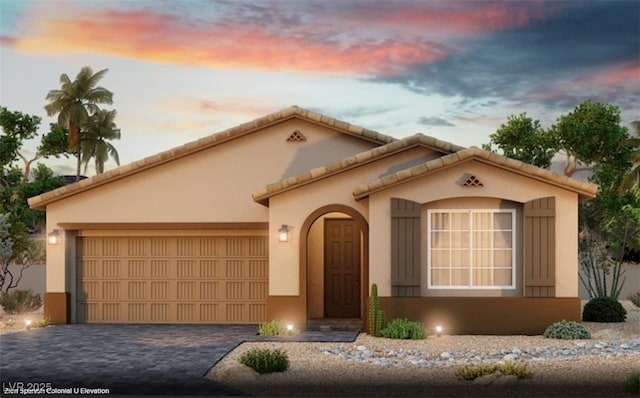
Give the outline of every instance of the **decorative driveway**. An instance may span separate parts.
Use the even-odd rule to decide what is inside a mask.
[[[70,389],[78,393],[81,388],[94,389],[108,389],[110,394],[126,394],[235,396],[240,394],[222,385],[214,383],[204,377],[211,367],[243,341],[258,341],[267,339],[256,335],[256,325],[95,325],[61,325],[15,333],[0,336],[0,379],[5,389],[21,382],[25,388],[37,383],[48,383],[52,389]],[[315,341],[353,341],[358,333],[352,332],[307,332],[292,340]],[[291,337],[279,340],[292,341]]]

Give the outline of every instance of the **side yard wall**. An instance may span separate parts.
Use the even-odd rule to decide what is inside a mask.
[[[640,264],[623,264],[622,269],[624,273],[623,277],[626,277],[626,280],[623,286],[623,288],[619,297],[620,300],[626,300],[630,294],[640,292]],[[588,300],[589,296],[587,291],[581,282],[579,284],[579,295],[580,299],[584,300]]]

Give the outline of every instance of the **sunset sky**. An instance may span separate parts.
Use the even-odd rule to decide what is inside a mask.
[[[625,125],[640,118],[640,1],[346,1],[162,1],[0,0],[0,106],[43,117],[42,133],[53,120],[43,111],[48,90],[59,88],[59,74],[66,73],[73,79],[82,66],[110,70],[100,84],[114,92],[114,108],[118,110],[117,124],[122,130],[122,139],[116,142],[122,165],[293,105],[296,105],[399,138],[419,132],[464,146],[482,145],[509,115],[526,112],[547,126],[587,98],[620,106]],[[60,173],[74,174],[74,159],[48,161]]]

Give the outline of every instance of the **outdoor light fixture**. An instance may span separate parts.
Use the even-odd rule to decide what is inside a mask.
[[[437,325],[435,329],[436,329],[436,333],[438,337],[440,337],[442,333],[442,328],[443,330],[442,326]]]
[[[51,245],[56,245],[59,243],[60,239],[60,234],[58,229],[54,229],[53,231],[48,234],[48,243]]]
[[[26,319],[25,322],[25,326],[27,330],[30,330],[32,325],[32,320],[30,319]]]
[[[290,227],[285,224],[284,223],[278,231],[278,241],[281,242],[288,242],[289,240],[289,235]]]
[[[294,325],[292,324],[287,324],[287,326],[286,327],[288,332],[292,332],[294,329]]]

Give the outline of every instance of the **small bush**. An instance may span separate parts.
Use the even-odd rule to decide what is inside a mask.
[[[545,338],[562,339],[568,340],[583,339],[590,339],[591,337],[590,332],[582,325],[580,323],[563,320],[563,321],[554,323],[548,327],[545,331],[543,335]]]
[[[640,371],[633,371],[628,377],[626,381],[626,388],[629,392],[634,393],[640,395]]]
[[[598,297],[590,300],[585,306],[583,312],[583,322],[625,322],[626,318],[626,311],[620,302],[614,298],[610,297]]]
[[[530,377],[532,373],[527,368],[526,364],[519,364],[512,362],[508,362],[504,364],[484,364],[475,366],[467,365],[457,368],[455,373],[459,377],[465,380],[473,380],[479,377],[492,374],[498,372],[502,373],[504,375],[513,375],[520,379]]]
[[[640,307],[640,292],[638,292],[634,294],[630,294],[628,298],[635,306]]]
[[[275,372],[282,372],[288,369],[289,365],[288,355],[283,351],[279,349],[274,350],[270,349],[251,349],[242,355],[239,362],[253,369],[260,374]]]
[[[51,325],[51,319],[48,317],[47,317],[34,321],[32,327],[35,328],[43,328]]]
[[[258,334],[262,336],[273,336],[282,335],[286,334],[286,327],[283,321],[274,320],[273,321],[267,322],[259,325]]]
[[[381,336],[383,337],[395,339],[405,339],[418,340],[427,338],[428,333],[420,323],[406,320],[408,319],[393,319],[381,332]]]
[[[42,304],[42,299],[40,295],[29,290],[16,290],[12,292],[3,292],[0,298],[0,305],[7,314],[19,314],[36,310],[40,308]]]

